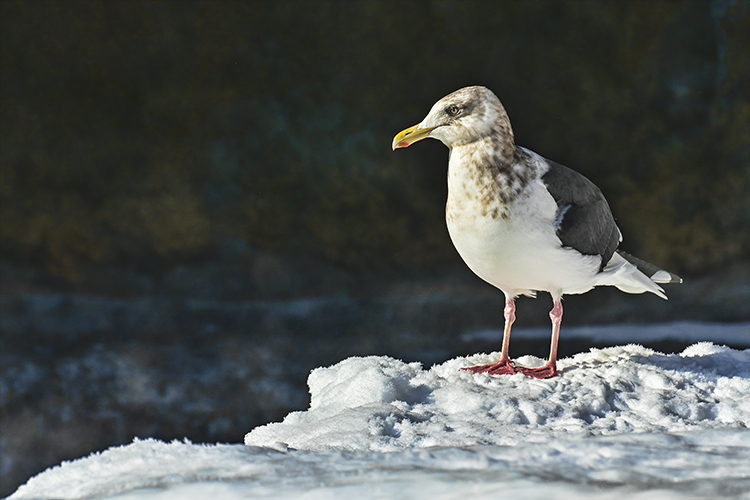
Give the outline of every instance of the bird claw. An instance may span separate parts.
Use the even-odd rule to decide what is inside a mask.
[[[505,361],[492,364],[460,368],[463,370],[473,373],[486,373],[489,375],[508,375],[516,373],[515,367],[508,361]]]
[[[531,368],[520,366],[516,367],[517,372],[524,374],[525,376],[540,379],[544,379],[551,378],[557,375],[557,371],[555,365],[546,364],[545,366],[538,368]]]
[[[542,367],[536,368],[532,368],[521,366],[517,366],[509,361],[493,363],[492,364],[466,367],[461,368],[461,370],[468,371],[475,374],[480,373],[485,373],[489,375],[511,375],[516,373],[520,373],[528,377],[540,379],[547,379],[556,376],[558,373],[555,365],[547,364]]]

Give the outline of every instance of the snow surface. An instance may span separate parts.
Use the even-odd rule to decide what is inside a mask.
[[[413,447],[489,445],[515,445],[523,441],[543,442],[562,436],[609,435],[636,432],[677,432],[713,428],[750,428],[750,350],[741,352],[707,343],[693,345],[679,355],[663,355],[637,345],[592,350],[558,362],[561,376],[546,380],[528,378],[521,374],[510,376],[490,376],[462,371],[461,367],[490,363],[498,359],[498,354],[458,358],[424,371],[419,363],[406,363],[386,357],[349,358],[332,367],[314,369],[308,379],[312,401],[307,412],[292,412],[283,421],[254,429],[244,438],[247,445],[316,450],[328,449],[394,451]],[[517,361],[528,366],[542,366],[543,360],[528,356]]]
[[[407,363],[387,357],[349,358],[333,366],[314,370],[310,375],[311,409],[290,414],[281,422],[258,427],[245,436],[245,445],[197,445],[186,442],[139,441],[52,468],[31,479],[9,498],[13,500],[102,498],[131,499],[277,498],[310,499],[366,498],[497,499],[499,494],[517,499],[558,498],[607,499],[750,498],[750,350],[738,351],[708,343],[698,343],[678,355],[664,355],[636,345],[598,349],[559,361],[560,376],[549,380],[530,379],[520,375],[493,377],[461,371],[460,367],[493,361],[499,354],[457,358],[425,370],[417,363]],[[543,360],[527,356],[517,361],[527,365],[543,364]]]

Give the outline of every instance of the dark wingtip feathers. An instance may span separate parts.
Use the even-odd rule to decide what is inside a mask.
[[[619,254],[629,262],[634,265],[654,282],[661,284],[678,284],[683,282],[682,278],[676,275],[645,261],[627,253],[619,249],[617,252]]]

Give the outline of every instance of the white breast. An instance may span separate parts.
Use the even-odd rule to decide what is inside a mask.
[[[563,247],[553,228],[558,206],[538,176],[520,194],[506,205],[497,197],[490,201],[486,195],[486,180],[477,179],[476,170],[462,163],[465,159],[454,150],[449,164],[446,220],[450,236],[458,252],[471,270],[484,280],[511,295],[531,295],[538,290],[548,291],[554,296],[572,293],[584,293],[594,286],[601,260],[600,256],[585,256],[572,249]]]

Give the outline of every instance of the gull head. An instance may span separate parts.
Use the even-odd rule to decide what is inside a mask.
[[[507,113],[499,100],[491,90],[481,86],[472,86],[463,88],[437,101],[424,119],[418,124],[402,131],[393,138],[392,149],[407,147],[416,142],[429,137],[440,140],[449,148],[471,143],[498,134],[502,140],[513,142],[513,135]]]

